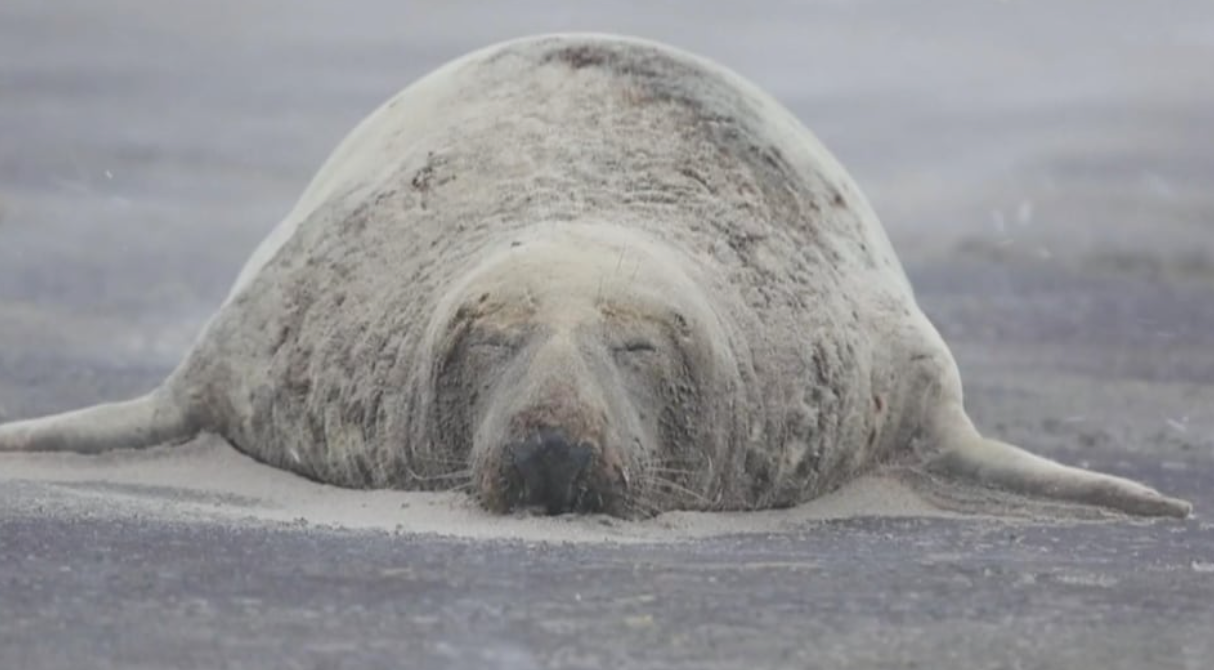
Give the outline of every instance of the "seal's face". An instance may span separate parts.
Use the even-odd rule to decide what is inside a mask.
[[[712,427],[705,414],[704,394],[712,385],[714,349],[718,348],[711,326],[711,314],[693,284],[664,259],[623,242],[581,237],[518,243],[503,255],[486,261],[473,280],[458,289],[443,339],[447,344],[437,372],[437,423],[445,451],[469,462],[473,490],[489,510],[537,509],[547,513],[596,512],[633,517],[671,508],[699,508],[711,506],[712,464],[720,440],[703,438]]]

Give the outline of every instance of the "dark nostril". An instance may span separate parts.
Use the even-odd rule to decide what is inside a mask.
[[[521,479],[523,499],[527,504],[543,506],[549,514],[558,514],[571,511],[576,500],[575,483],[591,462],[594,454],[593,448],[587,443],[573,443],[562,430],[545,428],[538,431],[525,441],[508,446],[508,456],[515,471]]]

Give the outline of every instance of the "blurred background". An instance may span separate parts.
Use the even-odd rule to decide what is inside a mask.
[[[224,527],[172,518],[172,503],[200,495],[150,480],[122,487],[103,481],[111,460],[11,458],[0,466],[0,666],[19,668],[240,667],[684,667],[1207,668],[1211,659],[1214,480],[1214,5],[1207,0],[1029,0],[588,2],[432,0],[0,0],[0,421],[130,396],[155,386],[185,351],[261,237],[284,215],[337,141],[380,102],[439,64],[494,41],[543,31],[629,32],[704,54],[750,78],[790,107],[846,165],[879,212],[928,312],[960,360],[969,409],[983,430],[1058,459],[1137,478],[1194,503],[1198,516],[1183,523],[1066,525],[920,519],[850,519],[792,527],[782,534],[636,546],[533,546],[278,525]],[[131,511],[135,499],[169,510],[169,522]],[[55,483],[55,467],[66,462],[89,482]],[[22,480],[30,463],[44,463],[50,483]],[[223,454],[205,450],[180,462],[187,469]],[[240,512],[241,500],[216,498],[214,504]]]

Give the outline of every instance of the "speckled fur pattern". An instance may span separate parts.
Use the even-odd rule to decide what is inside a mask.
[[[349,486],[418,488],[462,458],[439,437],[448,428],[435,419],[434,364],[441,348],[424,331],[444,294],[483,255],[530,231],[594,218],[637,229],[683,251],[708,281],[703,286],[719,309],[729,312],[737,371],[728,397],[733,417],[713,422],[729,447],[710,498],[725,508],[793,504],[832,489],[875,463],[916,428],[915,407],[901,397],[928,397],[952,361],[915,313],[908,284],[883,232],[859,190],[828,153],[781,107],[731,73],[689,55],[639,41],[551,37],[508,44],[472,55],[441,71],[443,90],[424,101],[448,112],[416,129],[394,122],[395,109],[416,109],[412,88],[392,99],[360,133],[376,134],[378,149],[393,159],[373,162],[376,171],[341,174],[311,211],[297,211],[300,229],[216,319],[177,377],[187,389],[204,382],[206,404],[224,436],[259,459],[328,482]]]
[[[599,375],[594,410],[574,419],[584,432],[614,443],[609,458],[621,479],[664,461],[655,444],[689,464],[672,488],[685,496],[648,491],[642,511],[676,508],[747,509],[791,505],[814,498],[886,461],[939,461],[979,479],[1049,495],[1084,478],[1059,465],[1023,461],[1018,450],[990,477],[981,449],[1004,449],[980,439],[961,409],[961,384],[950,352],[921,311],[875,213],[840,164],[786,109],[737,75],[706,60],[648,41],[596,35],[552,35],[501,43],[454,61],[393,97],[350,134],[320,171],[294,209],[252,257],[224,305],[163,391],[195,427],[218,433],[255,458],[323,482],[349,487],[446,488],[483,465],[472,411],[476,374],[459,372],[461,322],[489,318],[497,284],[476,301],[465,284],[493,257],[589,229],[586,239],[619,233],[654,277],[669,269],[674,302],[702,305],[694,311],[669,310],[663,318],[684,324],[689,351],[657,392],[667,411],[661,417],[603,426],[619,404],[619,381]],[[607,329],[630,309],[627,282],[616,277],[609,289],[624,297],[600,315]]]

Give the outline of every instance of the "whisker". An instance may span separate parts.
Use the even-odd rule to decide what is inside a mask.
[[[415,480],[424,482],[471,478],[473,472],[469,469],[446,473],[431,475],[421,475],[409,468],[408,472],[409,476]]]
[[[686,495],[706,505],[711,505],[712,501],[707,497],[675,482],[658,477],[645,477],[643,481],[658,488],[664,488],[672,492]]]
[[[410,459],[411,462],[421,464],[431,464],[450,465],[467,466],[468,461],[465,459],[453,459],[438,457],[425,457],[415,456]]]
[[[713,461],[709,456],[702,454],[697,454],[684,457],[668,457],[661,459],[660,463],[666,467],[683,467],[698,471],[704,469],[706,464],[710,469]]]
[[[698,470],[664,467],[651,467],[646,470],[651,473],[657,473],[679,475],[695,474]]]

